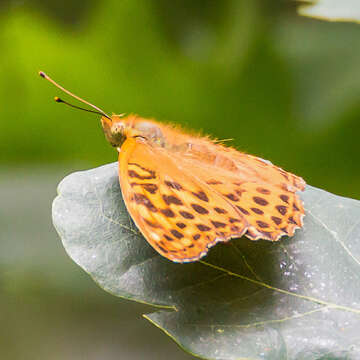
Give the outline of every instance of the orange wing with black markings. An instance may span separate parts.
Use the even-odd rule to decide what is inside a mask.
[[[225,170],[220,173],[216,166],[205,165],[189,157],[171,154],[164,148],[151,146],[144,138],[128,138],[122,146],[119,156],[119,175],[122,192],[128,210],[135,223],[149,243],[162,255],[175,262],[186,262],[198,260],[207,253],[208,249],[218,242],[222,242],[245,235],[252,239],[263,238],[276,241],[281,235],[291,234],[302,224],[301,202],[293,192],[279,188],[276,185],[241,181],[230,172]]]

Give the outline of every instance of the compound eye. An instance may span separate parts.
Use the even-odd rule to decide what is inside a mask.
[[[123,133],[125,128],[125,124],[122,122],[115,122],[114,124],[113,122],[112,128],[112,132],[115,133]]]

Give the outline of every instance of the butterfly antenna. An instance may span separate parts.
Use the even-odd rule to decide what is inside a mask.
[[[72,97],[96,110],[97,111],[88,110],[69,103],[57,97],[55,97],[55,101],[61,103],[63,103],[72,107],[82,110],[102,115],[111,120],[111,117],[104,112],[103,110],[83,99],[77,96],[61,86],[52,79],[46,74],[42,71],[41,72],[40,70],[39,75],[50,82],[58,88]]]
[[[77,106],[66,101],[58,97],[54,97],[55,102],[62,103],[66,104],[67,105],[76,109],[82,110],[84,111],[93,113],[101,115],[108,117],[107,115],[102,112],[101,112],[94,110],[87,109]]]

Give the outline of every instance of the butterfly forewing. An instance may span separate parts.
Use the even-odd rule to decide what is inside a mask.
[[[135,223],[147,240],[158,252],[172,261],[181,262],[194,261],[205,255],[209,247],[220,241],[225,241],[233,237],[239,237],[243,235],[249,225],[245,218],[229,203],[224,200],[220,194],[205,186],[189,173],[189,169],[183,170],[164,150],[155,148],[139,140],[129,139],[124,143],[119,156],[119,173],[121,187],[127,208]]]

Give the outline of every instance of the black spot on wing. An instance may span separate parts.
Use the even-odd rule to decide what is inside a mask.
[[[282,222],[281,218],[274,216],[271,217],[271,218],[274,222],[277,226],[278,225]]]
[[[208,214],[209,212],[208,210],[200,205],[196,204],[191,204],[192,208],[197,212],[200,214]]]
[[[177,222],[176,225],[180,228],[182,229],[186,227],[186,224],[181,222]]]
[[[174,195],[162,195],[163,199],[167,205],[173,204],[178,205],[183,205],[182,201],[177,197]]]
[[[198,198],[203,201],[208,202],[209,200],[206,194],[204,193],[206,192],[200,191],[198,192],[192,192],[193,196],[194,195]]]
[[[196,224],[197,228],[201,231],[208,231],[212,229],[208,226],[203,224]]]
[[[249,211],[248,211],[245,209],[239,206],[236,206],[238,210],[239,210],[245,215],[250,215]]]
[[[264,213],[261,209],[255,208],[251,208],[251,210],[255,213],[259,215],[263,215]]]
[[[258,220],[257,222],[256,220],[257,225],[261,228],[266,228],[270,226],[266,223],[266,222]]]
[[[145,175],[143,176],[138,174],[137,172],[133,170],[129,170],[128,172],[128,176],[131,178],[135,178],[143,180],[148,179],[154,179],[155,177],[155,175]]]
[[[235,194],[229,193],[230,194],[225,194],[226,197],[232,201],[236,201],[235,202],[239,200],[239,199]]]
[[[154,176],[155,172],[153,170],[149,169],[146,168],[137,163],[131,162],[129,162],[128,165],[136,166],[137,167],[144,171],[148,172],[149,174],[153,174]]]
[[[259,187],[255,189],[257,190],[257,191],[262,194],[269,195],[271,193],[270,190],[269,190],[265,188]]]
[[[217,207],[214,208],[214,209],[217,213],[222,214],[226,214],[227,212],[225,209]]]
[[[165,181],[165,184],[170,188],[177,190],[182,190],[183,188],[180,184],[174,181]]]
[[[180,211],[179,213],[183,218],[188,219],[194,219],[194,215],[186,211]]]
[[[158,186],[156,184],[152,184],[148,183],[150,184],[142,184],[142,186],[144,189],[152,194],[153,194],[158,190]]]
[[[144,205],[146,208],[153,212],[157,212],[158,211],[157,209],[152,203],[145,195],[137,193],[134,193],[133,198],[134,201],[138,204]]]
[[[167,217],[175,217],[175,215],[173,211],[171,209],[167,208],[166,209],[162,209],[160,210],[162,214],[163,214]]]
[[[282,215],[285,215],[287,212],[287,207],[282,205],[278,205],[274,207],[278,210],[277,211]]]
[[[221,222],[217,221],[211,221],[211,222],[214,226],[216,228],[222,228],[226,227],[226,223]]]
[[[184,235],[177,230],[175,229],[173,229],[169,231],[173,234],[171,235],[173,235],[177,238],[180,239],[184,237]]]
[[[268,201],[265,199],[260,197],[254,196],[253,198],[254,202],[258,204],[259,205],[264,206],[268,205]]]

